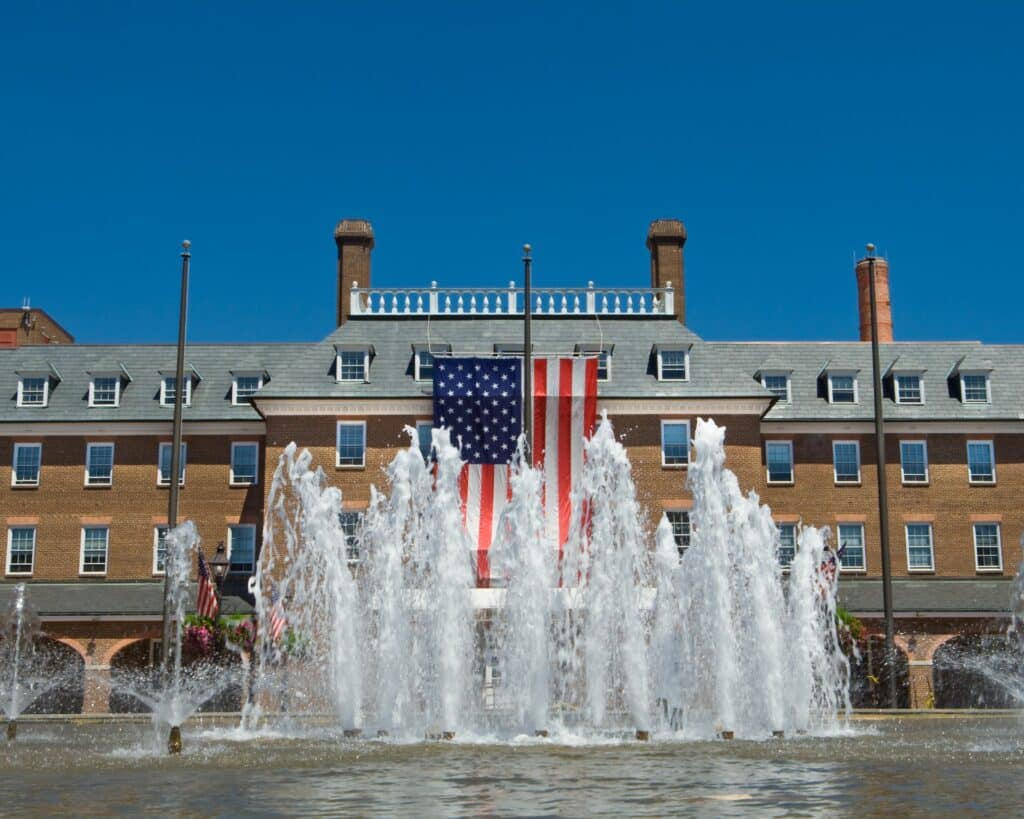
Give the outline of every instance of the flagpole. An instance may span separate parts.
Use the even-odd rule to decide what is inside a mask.
[[[532,264],[530,244],[523,244],[524,282],[524,350],[523,354],[524,368],[523,427],[528,455],[528,462],[533,460],[533,381],[531,327],[531,272]]]

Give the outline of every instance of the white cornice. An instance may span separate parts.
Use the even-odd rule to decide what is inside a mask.
[[[170,436],[172,429],[171,421],[134,422],[108,421],[90,422],[12,422],[0,423],[0,436],[113,436]],[[248,435],[261,436],[265,434],[265,421],[184,421],[183,434],[187,436],[220,435]]]

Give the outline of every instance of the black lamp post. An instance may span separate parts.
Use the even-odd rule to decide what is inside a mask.
[[[230,563],[225,546],[224,541],[218,543],[214,556],[208,562],[208,566],[214,582],[218,605],[218,612],[220,611],[222,599],[222,585],[230,567]]]

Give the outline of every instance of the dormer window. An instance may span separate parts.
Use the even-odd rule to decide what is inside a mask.
[[[337,346],[336,351],[336,382],[369,382],[369,375],[370,358],[373,348],[365,346]]]
[[[924,386],[921,374],[916,372],[899,372],[894,374],[894,391],[897,404],[918,405],[924,404]]]
[[[429,347],[425,345],[413,345],[413,374],[416,381],[433,382],[435,356],[450,353],[452,347],[447,344],[434,344]]]
[[[852,372],[837,372],[829,372],[828,379],[828,392],[829,402],[833,404],[853,404],[858,403],[858,389],[856,373]]]
[[[681,347],[674,348],[670,347],[657,347],[657,372],[659,381],[689,381],[689,348]]]
[[[176,398],[176,389],[177,379],[176,375],[168,375],[164,374],[161,379],[160,402],[161,406],[170,407],[174,406]],[[192,377],[190,373],[185,373],[183,379],[184,383],[183,406],[190,407],[191,397]]]
[[[990,380],[987,372],[976,373],[960,372],[961,399],[964,404],[985,404],[991,402]]]
[[[89,389],[89,407],[115,407],[119,406],[121,386],[121,378],[119,374],[100,374],[92,376]]]
[[[45,374],[24,374],[19,378],[17,397],[17,407],[47,407],[49,394],[49,376]]]
[[[597,359],[597,380],[600,382],[606,382],[610,381],[611,373],[611,364],[613,349],[611,345],[602,346],[598,344],[576,344],[575,351],[576,356],[592,357],[596,355]]]
[[[237,372],[233,374],[232,391],[232,405],[245,405],[263,387],[265,374],[261,371],[254,371],[250,372]],[[189,395],[186,391],[186,404]]]
[[[766,389],[776,396],[779,402],[789,403],[791,399],[790,375],[788,372],[776,371],[772,372],[768,371],[761,372],[761,383]]]

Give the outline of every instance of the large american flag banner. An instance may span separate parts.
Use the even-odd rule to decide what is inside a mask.
[[[219,604],[211,579],[207,564],[201,551],[198,554],[198,582],[196,610],[199,616],[215,619],[219,612]]]
[[[447,427],[466,464],[459,479],[465,526],[476,547],[477,582],[482,588],[490,585],[489,549],[495,537],[502,512],[510,497],[509,468],[521,430],[522,382],[522,359],[517,357],[497,358],[455,357],[436,360],[434,371],[434,427]],[[596,420],[597,358],[562,358],[534,360],[534,429],[533,464],[543,468],[546,483],[545,508],[550,543],[560,548],[568,536],[572,520],[572,489],[582,467],[584,438],[592,434]]]

